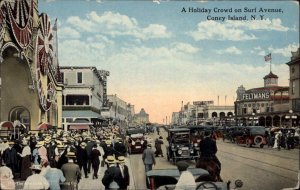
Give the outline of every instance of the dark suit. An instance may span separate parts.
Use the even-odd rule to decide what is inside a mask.
[[[112,166],[108,166],[110,167],[106,170],[104,175],[102,179],[102,183],[105,187],[105,189],[109,189],[110,184],[114,181],[118,184],[119,187],[124,187],[125,185],[125,183],[121,173],[120,168],[114,165]]]
[[[123,165],[123,167],[123,169],[121,171],[123,170],[123,175],[122,179],[124,180],[124,186],[120,186],[120,189],[127,189],[127,187],[128,187],[130,183],[130,179],[129,170],[127,165]],[[119,166],[120,169],[122,166],[120,165]]]
[[[92,167],[94,171],[94,175],[93,176],[97,178],[98,178],[98,175],[97,174],[99,169],[100,161],[99,156],[101,156],[101,154],[99,150],[97,149],[93,149],[91,153],[91,159]]]
[[[114,146],[115,151],[115,155],[116,159],[120,156],[125,156],[126,152],[127,152],[126,149],[125,145],[121,142],[116,142]]]
[[[87,151],[86,149],[79,146],[77,149],[76,158],[77,158],[77,162],[79,166],[81,172],[82,167],[83,168],[85,176],[87,177],[88,171],[88,166],[87,168],[88,160],[88,156]]]

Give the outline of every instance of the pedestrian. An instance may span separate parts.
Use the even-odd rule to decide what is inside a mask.
[[[32,165],[31,169],[33,174],[27,178],[24,184],[23,190],[36,190],[47,189],[49,188],[49,184],[45,177],[44,176],[40,174],[41,170],[41,165]]]
[[[50,189],[51,190],[60,190],[60,183],[66,182],[64,181],[66,180],[65,178],[62,171],[59,169],[55,168],[56,164],[54,160],[50,160],[50,167],[45,174],[45,177],[49,183]]]
[[[124,182],[122,186],[120,186],[120,190],[121,189],[127,190],[127,189],[130,184],[130,178],[128,166],[125,163],[125,157],[123,156],[119,156],[118,159],[117,164],[118,162],[118,167],[120,168],[122,176]]]
[[[91,138],[89,137],[86,138],[87,142],[86,145],[87,157],[88,155],[87,164],[87,170],[89,174],[91,171],[91,153],[93,145],[96,144],[95,141],[91,141]]]
[[[180,176],[177,183],[175,187],[175,190],[193,190],[197,187],[196,186],[195,180],[193,174],[189,171],[186,169],[190,166],[189,165],[186,161],[178,161],[176,165],[180,173]]]
[[[158,157],[160,154],[163,158],[163,154],[161,146],[163,144],[163,140],[161,139],[163,139],[161,135],[160,137],[155,140],[155,146],[156,150],[155,153],[155,157]]]
[[[17,167],[17,153],[15,149],[16,148],[13,148],[14,143],[15,142],[11,141],[7,144],[9,144],[9,146],[4,152],[3,156],[5,165],[11,169],[14,177],[16,177],[15,175]]]
[[[142,157],[143,162],[145,166],[145,173],[149,172],[148,171],[152,170],[152,166],[156,164],[155,158],[154,155],[154,151],[152,149],[152,145],[150,143],[147,145],[147,149],[144,150]]]
[[[94,178],[98,179],[98,174],[100,162],[100,159],[99,158],[101,155],[100,151],[97,149],[97,145],[96,143],[93,147],[91,154],[91,161],[94,174],[93,175],[93,179],[96,179]]]
[[[77,161],[78,166],[79,164],[80,172],[83,167],[84,175],[85,173],[85,178],[88,178],[88,154],[86,148],[86,144],[87,143],[83,142],[79,145],[81,146],[78,146],[76,155]]]
[[[279,151],[280,151],[281,145],[281,133],[282,135],[281,131],[280,131],[276,133],[275,138],[275,142],[273,148],[277,148],[278,150]]]
[[[68,163],[64,164],[61,169],[64,175],[66,180],[65,181],[62,185],[62,189],[77,189],[79,181],[80,181],[81,177],[81,172],[79,166],[75,163],[76,157],[75,153],[70,151],[70,152],[67,153]]]
[[[117,166],[116,161],[114,156],[107,156],[106,160],[104,161],[107,163],[108,167],[104,174],[103,178],[102,179],[102,183],[105,187],[106,190],[117,189],[119,189],[124,186],[124,180],[123,180],[120,168]]]
[[[286,144],[288,145],[286,145],[288,150],[292,149],[293,147],[293,137],[291,132],[289,131],[288,131],[286,139]]]
[[[22,161],[21,168],[21,172],[20,176],[21,180],[26,180],[29,175],[30,177],[31,173],[31,169],[30,171],[31,163],[31,150],[27,140],[23,140],[22,144],[23,144],[24,147],[22,151],[22,154],[19,153],[20,157],[21,155]]]
[[[122,143],[122,138],[118,137],[115,139],[114,147],[116,160],[117,159],[118,159],[119,156],[125,156],[127,152],[126,148],[123,142]]]
[[[6,166],[1,166],[0,169],[0,189],[16,189],[15,187],[15,183],[13,179],[14,175],[13,177],[12,170]]]

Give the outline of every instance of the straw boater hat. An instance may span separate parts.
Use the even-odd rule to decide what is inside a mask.
[[[41,170],[42,169],[41,165],[37,164],[33,164],[30,168],[33,170]]]
[[[125,163],[125,157],[123,156],[119,156],[118,159],[118,161],[116,162],[121,163]]]
[[[14,145],[16,143],[13,141],[9,141],[8,144],[10,145]]]
[[[111,140],[107,140],[106,139],[105,144],[110,145],[112,144]]]
[[[44,145],[44,141],[39,141],[36,145],[36,147],[40,147]]]
[[[84,142],[83,142],[79,145],[83,148],[85,148],[87,144]]]
[[[69,158],[75,158],[76,157],[75,152],[73,152],[69,151],[66,156]]]
[[[63,144],[58,144],[57,147],[57,149],[61,149],[60,150],[65,148]]]
[[[51,137],[46,137],[44,140],[45,143],[47,144],[51,142]]]
[[[115,157],[113,156],[107,156],[107,158],[105,160],[106,163],[111,164],[116,163]]]

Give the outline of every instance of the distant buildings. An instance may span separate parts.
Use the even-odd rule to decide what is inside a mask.
[[[106,107],[103,107],[101,115],[110,122],[108,123],[111,124],[116,124],[120,126],[126,126],[130,125],[133,121],[134,111],[134,105],[132,105],[126,102],[119,97],[115,94],[116,95],[108,95],[108,103]]]
[[[179,112],[173,112],[172,115],[172,125],[198,125],[204,122],[210,122],[214,124],[216,124],[228,122],[229,119],[233,118],[234,112],[234,106],[224,106],[214,105],[214,101],[194,101],[193,104],[189,103],[189,102],[183,106]]]
[[[137,125],[141,125],[139,126],[143,125],[147,125],[145,124],[149,123],[149,114],[146,113],[144,109],[145,108],[142,108],[139,113],[135,114],[134,117],[134,123]]]

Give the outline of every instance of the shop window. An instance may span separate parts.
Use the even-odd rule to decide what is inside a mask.
[[[251,104],[248,104],[248,107],[251,107]]]
[[[264,107],[264,103],[261,103],[261,107]]]

